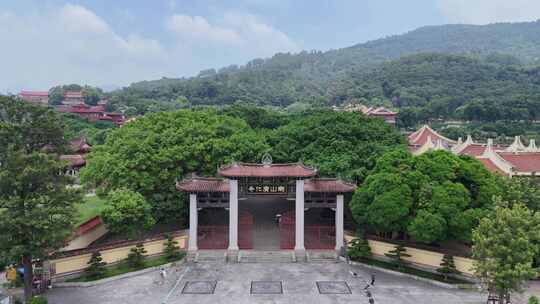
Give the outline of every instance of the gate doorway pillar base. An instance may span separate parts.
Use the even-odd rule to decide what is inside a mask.
[[[295,260],[297,262],[306,262],[307,260],[306,250],[304,249],[296,249],[294,250]]]
[[[226,253],[226,262],[231,263],[238,263],[239,255],[239,250],[235,249],[228,249]]]

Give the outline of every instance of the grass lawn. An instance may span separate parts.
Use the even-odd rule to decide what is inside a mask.
[[[101,211],[104,207],[105,201],[101,199],[96,196],[92,196],[90,197],[84,197],[83,202],[76,205],[78,215],[76,223],[76,227],[83,223],[101,213]]]
[[[377,260],[371,259],[365,260],[359,262],[362,263],[378,267],[400,272],[409,274],[428,279],[439,281],[444,283],[453,284],[471,284],[471,282],[453,277],[449,277],[446,281],[443,276],[438,274],[433,273],[406,266],[399,269],[393,263]]]
[[[125,262],[121,262],[113,266],[107,268],[104,276],[97,278],[90,278],[84,275],[80,277],[68,280],[66,282],[88,282],[98,280],[115,276],[127,273],[144,269],[161,265],[173,262],[168,260],[163,256],[160,257],[146,260],[144,267],[135,269],[131,267]],[[182,254],[179,259],[175,260],[176,261],[182,260],[185,255],[186,254]]]

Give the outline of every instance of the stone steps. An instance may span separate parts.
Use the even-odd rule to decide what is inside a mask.
[[[217,251],[211,250],[205,251],[207,250],[203,250],[196,252],[195,255],[193,262],[199,263],[200,262],[226,262],[226,251]]]
[[[255,250],[242,250],[229,253],[223,250],[201,250],[196,252],[189,252],[187,255],[187,261],[198,263],[222,263],[226,262],[235,263],[293,263],[297,262],[320,263],[335,263],[339,262],[335,251],[332,250],[310,251],[305,252],[305,255],[299,256],[292,250],[269,251]]]
[[[308,262],[317,263],[336,263],[339,261],[337,255],[335,251],[330,250],[328,251],[307,251],[306,253],[306,257]]]
[[[295,256],[293,251],[240,251],[238,257],[238,262],[241,263],[291,263],[296,262]]]

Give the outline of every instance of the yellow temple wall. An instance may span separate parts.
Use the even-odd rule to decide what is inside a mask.
[[[82,250],[80,254],[75,254],[70,256],[53,259],[49,261],[55,277],[58,277],[74,273],[80,272],[87,268],[91,255],[89,251]],[[113,248],[107,248],[99,251],[101,254],[104,262],[108,264],[113,264],[126,259],[130,251],[135,245],[131,243],[130,245],[124,246],[116,246]],[[162,238],[157,240],[151,240],[143,243],[143,244],[148,256],[160,255],[164,251],[166,239]],[[187,249],[187,235],[184,234],[174,237],[174,240],[178,242],[178,246],[182,249]]]

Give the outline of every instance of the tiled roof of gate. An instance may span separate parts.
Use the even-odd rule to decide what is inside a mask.
[[[343,181],[338,179],[324,179],[311,179],[305,181],[304,191],[307,192],[332,193],[343,193],[354,192],[356,188],[356,185],[349,183]]]
[[[177,190],[181,191],[194,193],[201,192],[229,192],[229,181],[226,179],[195,177],[197,178],[187,179],[176,183]],[[333,193],[346,193],[355,191],[356,187],[355,185],[336,179],[310,179],[305,181],[304,192]]]
[[[221,179],[215,178],[207,178],[195,177],[197,178],[182,180],[184,181],[177,182],[176,186],[177,190],[187,192],[229,192],[229,184],[228,180]]]
[[[305,177],[312,177],[317,174],[317,170],[299,163],[285,164],[271,164],[267,165],[263,164],[236,163],[226,166],[222,166],[219,170],[219,175],[226,177]]]

